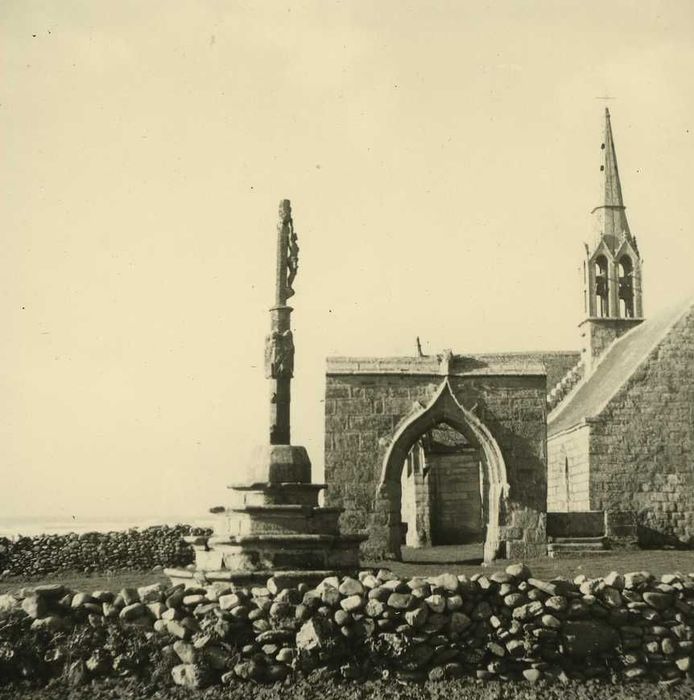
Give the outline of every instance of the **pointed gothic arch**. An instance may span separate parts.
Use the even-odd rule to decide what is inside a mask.
[[[488,508],[484,549],[484,562],[493,561],[499,554],[503,543],[501,539],[501,527],[509,492],[506,465],[498,444],[489,430],[473,412],[465,408],[455,397],[447,377],[441,384],[429,404],[417,408],[401,424],[395,432],[385,452],[375,507],[375,521],[384,523],[388,529],[386,547],[392,557],[400,558],[401,534],[401,475],[409,450],[422,435],[441,423],[445,423],[457,430],[474,445],[480,448],[488,489]]]

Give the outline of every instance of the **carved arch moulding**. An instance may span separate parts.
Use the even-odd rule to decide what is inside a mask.
[[[467,409],[457,400],[447,377],[441,384],[428,404],[415,406],[414,410],[396,429],[386,448],[383,460],[381,476],[375,499],[372,529],[372,535],[382,543],[387,556],[401,559],[401,475],[408,452],[416,441],[425,433],[440,423],[445,423],[457,430],[475,446],[481,450],[483,467],[488,488],[488,509],[484,547],[484,562],[491,562],[503,551],[505,543],[501,537],[509,494],[509,486],[505,461],[499,446],[491,432],[472,410]]]

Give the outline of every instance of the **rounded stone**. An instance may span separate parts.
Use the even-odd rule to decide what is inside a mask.
[[[253,451],[249,463],[248,478],[249,482],[262,483],[280,483],[284,482],[311,483],[311,463],[306,449],[300,446],[282,445],[272,445],[268,444],[257,446]]]
[[[341,601],[340,604],[343,610],[349,612],[354,612],[360,609],[364,606],[364,600],[361,595],[355,594],[356,595],[351,595]]]
[[[517,579],[526,580],[532,576],[530,569],[522,563],[507,565],[505,572],[510,575]]]
[[[348,577],[346,577],[339,585],[338,589],[341,594],[345,596],[349,596],[360,595],[364,592],[364,588],[361,582],[355,579]]]
[[[398,610],[404,610],[408,609],[411,604],[412,600],[411,594],[407,593],[392,593],[388,599],[388,607]]]
[[[524,669],[522,673],[525,679],[531,683],[535,683],[541,679],[542,673],[539,669],[531,668],[529,669]]]

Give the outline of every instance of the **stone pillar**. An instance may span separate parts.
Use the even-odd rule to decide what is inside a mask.
[[[290,328],[290,316],[293,308],[285,305],[272,307],[271,333],[266,340],[266,375],[270,382],[270,444],[277,445],[291,445],[290,416],[291,392],[291,379],[293,375],[294,346],[292,332]]]
[[[637,318],[643,318],[642,284],[642,274],[640,261],[637,261],[637,263],[634,267],[632,281],[633,279],[634,310],[634,316]]]
[[[298,264],[298,248],[293,228],[290,201],[285,199],[280,201],[277,232],[276,305],[270,309],[271,317],[271,332],[266,341],[266,376],[270,381],[270,444],[279,445],[287,445],[291,444],[290,433],[291,379],[293,375],[294,345],[290,322],[292,308],[285,303],[294,292],[291,286]]]
[[[596,287],[595,272],[595,264],[588,258],[584,263],[584,290],[586,306],[585,311],[587,317],[595,317],[597,313],[595,285]]]
[[[608,273],[608,314],[610,318],[616,318],[620,317],[619,300],[619,296],[618,289],[619,285],[618,272],[618,264],[612,260],[608,260],[607,275]]]

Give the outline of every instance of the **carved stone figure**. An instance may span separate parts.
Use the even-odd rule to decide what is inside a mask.
[[[265,364],[266,378],[293,377],[294,353],[293,335],[290,329],[283,332],[275,331],[266,337],[265,358]]]
[[[287,267],[288,271],[287,276],[287,290],[286,294],[287,298],[293,296],[295,292],[292,285],[298,270],[298,261],[299,247],[297,242],[298,238],[293,228],[293,222],[290,217],[288,223],[289,229],[287,259]]]

